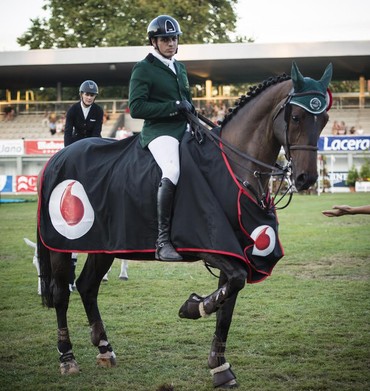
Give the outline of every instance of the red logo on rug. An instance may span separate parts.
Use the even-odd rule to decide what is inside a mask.
[[[84,188],[81,183],[75,180],[66,180],[57,185],[51,194],[49,205],[49,212],[52,223],[54,227],[60,234],[69,239],[76,239],[81,237],[87,233],[91,228],[94,222],[95,215],[92,207]]]
[[[270,254],[274,250],[276,242],[276,236],[274,230],[270,226],[266,225],[262,225],[254,229],[251,236],[254,241],[254,245],[252,253],[254,255],[262,256],[266,256]]]

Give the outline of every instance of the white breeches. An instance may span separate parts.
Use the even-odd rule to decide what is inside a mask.
[[[174,137],[165,135],[158,137],[153,140],[148,144],[148,148],[152,154],[155,160],[162,171],[162,178],[168,178],[175,185],[177,185],[180,173],[179,145],[179,141]]]

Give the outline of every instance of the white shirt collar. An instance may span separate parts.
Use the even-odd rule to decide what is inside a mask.
[[[86,108],[82,102],[81,100],[80,103],[82,110],[83,113],[85,118],[86,119],[90,110],[91,106],[87,107]]]
[[[165,65],[168,67],[176,74],[176,69],[174,63],[175,61],[173,57],[170,59],[167,58],[163,56],[157,51],[152,46],[152,54],[158,59]]]

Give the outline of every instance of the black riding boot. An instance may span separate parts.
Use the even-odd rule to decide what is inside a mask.
[[[157,199],[158,227],[158,238],[156,244],[156,249],[155,258],[159,260],[168,261],[179,261],[183,259],[175,250],[170,240],[170,235],[171,219],[172,209],[176,187],[168,178],[163,178],[160,183],[158,190]]]

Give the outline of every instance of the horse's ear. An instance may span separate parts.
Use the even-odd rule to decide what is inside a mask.
[[[291,74],[291,78],[293,82],[294,90],[295,91],[299,91],[303,88],[305,81],[304,83],[304,78],[302,74],[300,72],[296,63],[294,61],[292,64]]]
[[[332,67],[333,69],[332,64],[331,62],[326,68],[324,73],[320,81],[325,88],[326,89],[327,89],[332,78],[332,72],[333,74]]]

